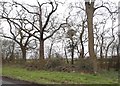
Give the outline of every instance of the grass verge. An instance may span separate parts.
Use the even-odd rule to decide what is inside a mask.
[[[70,72],[72,73],[62,72],[58,72],[52,71],[54,72],[48,71],[43,71],[45,70],[37,71],[29,71],[24,68],[16,66],[4,65],[3,68],[2,72],[3,76],[6,76],[17,79],[29,81],[42,84],[117,84],[118,82],[118,73],[114,71],[103,71],[103,72],[96,74],[98,75],[88,74],[80,73],[76,73]]]

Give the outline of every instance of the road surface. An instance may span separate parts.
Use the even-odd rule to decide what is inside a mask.
[[[31,82],[27,82],[27,81],[16,80],[16,79],[8,78],[8,77],[2,77],[2,86],[43,86],[43,85],[36,84]],[[44,86],[45,86],[45,85]]]
[[[9,81],[3,80],[2,79],[2,84],[16,84],[14,83]]]

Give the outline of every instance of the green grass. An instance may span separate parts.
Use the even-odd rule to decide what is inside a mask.
[[[58,72],[52,71],[54,72],[48,71],[43,71],[45,70],[37,71],[29,71],[23,68],[14,66],[3,66],[3,71],[2,69],[3,76],[7,76],[13,78],[19,79],[21,80],[25,80],[38,83],[43,84],[62,84],[60,83],[69,84],[117,84],[118,82],[118,73],[113,71],[109,72],[108,71],[104,71],[96,75],[91,74],[75,73],[71,72],[73,73],[62,72]]]

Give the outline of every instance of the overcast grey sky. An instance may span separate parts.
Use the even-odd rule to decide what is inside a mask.
[[[37,0],[14,0],[15,1],[22,3],[33,4],[37,4]],[[69,3],[72,2],[83,1],[84,3],[84,0],[56,0],[57,1]],[[115,4],[118,5],[119,0],[102,0],[105,1],[109,1],[117,3]],[[60,12],[63,12],[64,7],[65,8],[67,8],[63,6],[62,8],[60,5],[58,10],[60,10]],[[42,3],[43,2],[49,1],[47,0],[38,0],[38,1]],[[12,1],[10,0],[0,0],[1,1]],[[58,50],[56,51],[59,51],[59,49],[57,47]],[[118,28],[115,29],[118,30]],[[54,1],[54,0],[50,0],[53,1]],[[62,46],[61,44],[60,46]],[[97,1],[98,0],[96,0],[96,1]],[[5,25],[6,25],[6,24],[5,23]],[[7,31],[7,33],[8,33],[8,32]],[[61,51],[62,51],[62,50],[61,49]],[[62,10],[61,10],[61,9],[62,9]]]

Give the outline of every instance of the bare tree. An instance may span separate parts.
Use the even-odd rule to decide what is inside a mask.
[[[18,27],[17,28],[15,24],[14,26],[14,22],[13,24],[8,18],[7,22],[9,23],[10,29],[10,34],[13,36],[10,36],[3,34],[3,37],[10,39],[14,41],[19,45],[22,52],[22,57],[25,62],[26,60],[26,52],[28,49],[28,44],[29,44],[31,40],[30,39],[31,35],[28,34],[28,35],[18,28],[23,28],[22,26]],[[15,31],[12,29],[15,28]],[[20,21],[20,23],[21,23],[21,22]],[[26,28],[24,28],[24,29],[25,29]],[[30,31],[29,30],[29,32],[30,32]]]
[[[105,58],[107,58],[108,54],[108,52],[109,48],[114,41],[115,39],[115,37],[113,33],[114,28],[112,28],[112,37],[111,35],[112,39],[108,44],[106,48]]]
[[[55,38],[51,37],[51,42],[49,50],[48,58],[52,58],[51,57],[53,46],[55,43],[56,38],[55,40]]]
[[[93,28],[93,21],[94,7],[94,1],[92,2],[86,0],[85,2],[86,12],[87,17],[88,31],[88,45],[89,49],[88,47],[89,51],[89,53],[91,60],[92,58],[93,64],[93,66],[94,70],[93,68],[95,74],[97,71],[97,67],[96,56],[94,50],[94,41]]]
[[[39,50],[39,57],[40,61],[43,61],[44,59],[44,41],[48,39],[53,36],[55,32],[59,30],[62,26],[66,24],[67,23],[61,23],[60,25],[56,19],[55,21],[56,17],[57,16],[53,17],[53,15],[56,11],[58,7],[58,6],[57,2],[47,2],[40,4],[37,0],[37,5],[28,5],[30,4],[25,5],[15,2],[11,3],[13,4],[9,6],[12,6],[21,7],[22,10],[30,16],[26,17],[21,17],[23,18],[17,17],[18,18],[14,17],[6,16],[5,13],[5,3],[6,5],[5,1],[2,6],[3,8],[2,18],[5,19],[6,19],[13,23],[18,27],[20,27],[20,24],[17,22],[15,21],[23,21],[25,23],[30,23],[28,24],[32,27],[31,28],[30,30],[33,32],[31,32],[23,28],[19,28],[23,31],[28,34],[30,35],[28,36],[32,36],[39,40],[39,45],[40,43]],[[20,9],[19,12],[21,11]],[[48,8],[49,6],[49,10]]]
[[[7,60],[13,60],[14,59],[14,55],[15,43],[14,42],[10,40],[2,39],[1,42],[2,46],[1,47],[1,52],[2,56],[1,54],[3,60],[9,61]]]
[[[100,6],[96,7],[94,7],[95,0],[92,0],[90,3],[90,0],[88,1],[89,0],[85,0],[86,13],[87,17],[88,31],[88,41],[89,53],[91,58],[93,62],[94,72],[95,74],[97,71],[97,66],[96,55],[94,49],[94,40],[93,27],[93,19],[95,11],[99,9],[99,8],[103,8],[107,9],[107,10],[110,14],[111,15],[114,13],[116,13],[116,9],[115,11],[111,11],[107,6],[106,7],[102,1],[102,4]]]
[[[74,53],[77,46],[77,41],[75,40],[76,38],[75,37],[76,31],[72,29],[69,29],[67,32],[67,38],[69,38],[68,43],[68,47],[67,45],[68,50],[71,54],[71,64],[74,64]]]
[[[13,18],[9,15],[12,15],[10,14],[14,12],[11,11],[15,11],[12,9],[14,8],[14,4],[7,2],[1,2],[1,6],[3,9],[3,13],[1,15],[2,19],[6,19],[7,23],[8,23],[9,27],[8,29],[11,35],[10,35],[3,33],[2,37],[4,37],[10,39],[14,41],[20,46],[22,53],[22,57],[25,62],[26,60],[26,52],[28,49],[28,44],[29,44],[31,40],[30,41],[31,35],[29,34],[27,34],[20,29],[21,28],[26,30],[30,32],[32,31],[25,27],[29,24],[27,23],[23,23],[25,22],[21,20],[17,20],[18,17],[22,19],[22,15],[25,19],[26,15],[24,12],[24,10],[20,10],[20,11],[19,13],[16,9],[17,12],[15,14],[15,18]],[[9,8],[5,8],[6,5],[9,5]]]
[[[83,58],[84,58],[84,49],[83,40],[83,36],[85,27],[84,24],[85,26],[85,21],[82,21],[82,30],[80,34],[80,41],[82,49],[80,53],[80,57]]]

